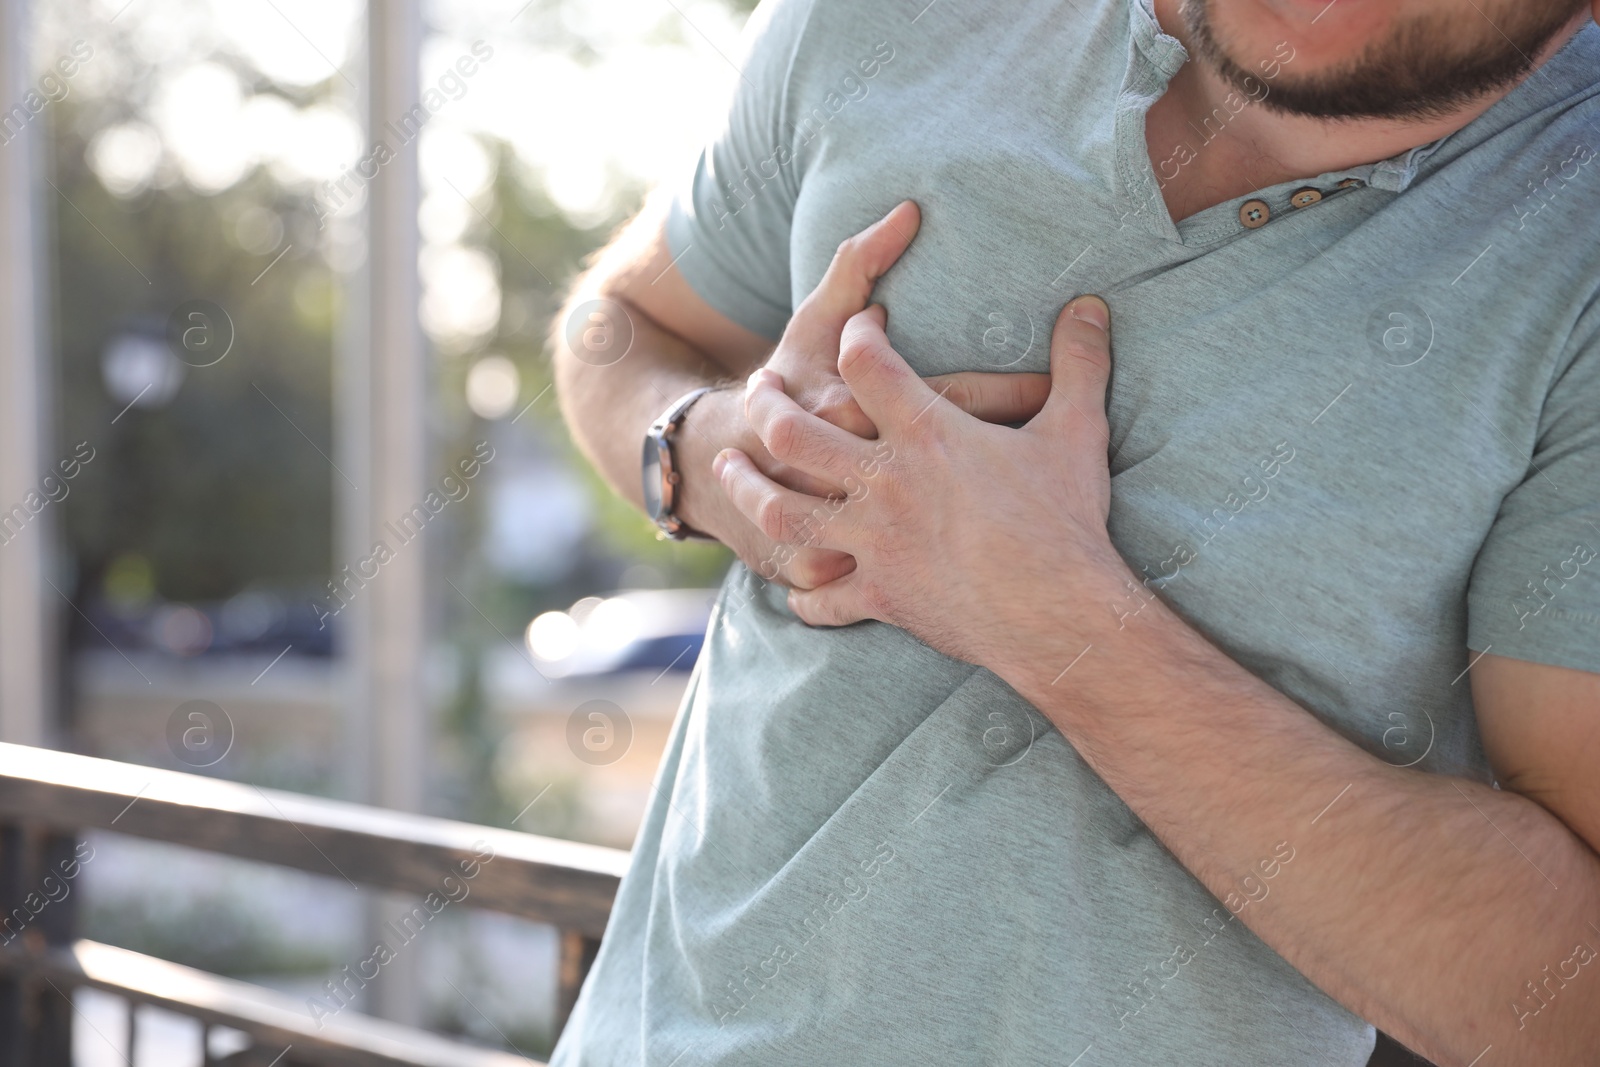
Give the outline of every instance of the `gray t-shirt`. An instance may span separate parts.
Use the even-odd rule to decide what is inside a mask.
[[[1464,671],[1471,649],[1600,672],[1600,160],[1600,31],[1591,25],[1539,72],[1461,132],[1390,160],[1272,186],[1173,224],[1157,189],[1253,100],[1243,93],[1167,154],[1146,149],[1143,114],[1187,57],[1141,0],[1021,1],[1000,7],[934,0],[767,0],[752,19],[747,58],[727,123],[678,197],[668,227],[679,269],[712,307],[774,338],[841,242],[909,196],[923,207],[922,233],[878,288],[895,346],[923,374],[976,368],[1045,371],[1051,323],[1068,297],[1099,292],[1113,308],[1110,535],[1136,574],[1221,649],[1339,732],[1392,763],[1489,781]],[[1363,1065],[1374,1034],[1257,939],[1232,912],[1274,884],[1262,878],[1225,904],[1194,880],[1042,717],[992,674],[943,656],[887,624],[809,630],[786,610],[782,592],[737,567],[728,579],[599,956],[553,1062],[559,1065],[780,1064]],[[1273,877],[1295,879],[1294,854],[1317,848],[1318,816],[1335,798],[1308,794],[1284,812]],[[1256,63],[1264,90],[1295,61],[1288,46]]]

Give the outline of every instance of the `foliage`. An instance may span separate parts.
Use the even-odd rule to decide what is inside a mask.
[[[62,401],[57,448],[65,456],[79,440],[95,447],[98,461],[87,464],[64,508],[67,541],[85,571],[96,574],[119,553],[136,553],[152,561],[156,588],[169,600],[213,599],[231,595],[253,582],[305,581],[330,571],[332,478],[317,449],[331,451],[331,327],[336,304],[330,270],[313,256],[290,253],[256,285],[251,281],[267,262],[229,247],[232,226],[245,208],[264,208],[283,220],[289,244],[305,249],[312,221],[304,203],[286,195],[260,174],[216,196],[203,196],[181,187],[153,190],[127,203],[109,195],[84,162],[85,144],[70,125],[54,141],[52,167],[58,202],[54,334]],[[233,350],[216,366],[188,369],[178,393],[166,407],[121,409],[102,384],[102,354],[115,335],[130,331],[161,338],[171,310],[193,299],[209,299],[226,310],[236,329]]]
[[[54,449],[64,457],[82,440],[97,450],[59,508],[74,602],[87,610],[134,574],[142,596],[175,602],[215,602],[256,587],[290,594],[298,612],[342,564],[333,535],[344,478],[336,469],[335,353],[340,334],[344,282],[307,188],[285,185],[264,165],[220,192],[193,188],[169,158],[146,189],[114,196],[89,164],[96,137],[113,125],[148,120],[161,65],[140,49],[136,20],[97,20],[95,84],[51,105],[46,159],[52,306],[48,332],[58,373]],[[547,327],[586,256],[605,242],[642,198],[643,188],[626,189],[613,216],[579,222],[564,214],[506,142],[482,138],[493,167],[490,186],[474,199],[462,245],[485,252],[496,266],[503,300],[494,331],[463,350],[434,352],[429,447],[440,466],[492,432],[464,403],[466,376],[476,357],[491,352],[509,357],[522,375],[521,404],[542,397],[511,432],[536,437],[590,487],[596,525],[565,578],[553,584],[519,583],[491,573],[478,553],[485,494],[476,493],[428,533],[430,595],[440,609],[429,627],[452,647],[461,670],[441,721],[436,798],[450,814],[497,823],[510,815],[489,771],[497,746],[479,677],[483,648],[517,635],[533,615],[612,588],[630,562],[647,559],[670,585],[713,585],[731,558],[721,547],[658,542],[650,525],[612,494],[581,460],[559,422],[545,345]],[[104,356],[116,337],[134,334],[161,341],[173,309],[200,298],[225,309],[236,337],[228,356],[213,366],[186,368],[180,388],[166,404],[130,407],[103,382]],[[343,104],[346,88],[336,76],[311,87],[277,84],[244,57],[220,47],[205,58],[232,71],[248,94],[275,95],[294,108]],[[517,33],[582,60],[587,45],[564,24],[563,0],[537,0],[517,20]],[[69,39],[93,14],[93,0],[52,0],[49,15]],[[550,803],[544,830],[574,830],[577,809]],[[66,613],[76,642],[104,647],[82,615]],[[669,8],[661,24],[674,33],[689,33]],[[280,234],[268,247],[250,235],[263,229]],[[472,600],[469,607],[443,580],[447,578]]]

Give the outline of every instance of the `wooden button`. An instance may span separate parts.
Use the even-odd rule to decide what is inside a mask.
[[[1291,195],[1290,202],[1293,207],[1302,208],[1319,202],[1323,197],[1320,191],[1311,187],[1306,187],[1296,191]]]
[[[1242,224],[1247,228],[1258,228],[1266,223],[1270,217],[1270,208],[1264,201],[1257,199],[1251,199],[1242,204],[1239,211],[1239,217]]]
[[[1343,189],[1358,186],[1362,184],[1361,180],[1353,178],[1347,178],[1339,182],[1337,187]]]

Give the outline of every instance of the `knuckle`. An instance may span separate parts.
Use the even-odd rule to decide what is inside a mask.
[[[970,414],[975,414],[978,408],[979,400],[976,389],[967,381],[960,379],[951,379],[942,384],[938,391],[943,397],[957,407]]]
[[[1070,359],[1097,373],[1102,373],[1109,369],[1109,357],[1102,345],[1088,339],[1079,337],[1071,337],[1064,343],[1063,354]]]
[[[799,545],[803,550],[816,547],[823,534],[824,523],[814,514],[796,516],[791,519],[789,536],[792,543]]]
[[[840,369],[862,370],[869,366],[875,355],[875,345],[869,338],[858,335],[844,341],[841,348],[838,362]]]
[[[816,553],[802,553],[788,570],[788,576],[793,587],[804,590],[814,589],[828,580],[825,569]]]
[[[808,626],[821,626],[827,624],[827,620],[819,610],[817,605],[812,602],[812,598],[802,596],[790,597],[790,606],[795,616]]]
[[[776,494],[767,494],[757,506],[755,516],[756,524],[763,534],[773,541],[782,543],[788,541],[789,521],[782,501]]]
[[[785,411],[775,415],[768,421],[765,444],[770,454],[780,461],[789,462],[794,459],[804,446],[806,431],[798,415]]]

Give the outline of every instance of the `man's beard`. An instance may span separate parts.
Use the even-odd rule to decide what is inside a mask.
[[[1536,57],[1589,0],[1576,0],[1550,5],[1533,0],[1507,0],[1493,5],[1488,18],[1433,13],[1399,22],[1385,38],[1372,41],[1356,59],[1306,77],[1296,78],[1286,69],[1272,84],[1261,104],[1282,113],[1329,119],[1374,118],[1421,120],[1442,117],[1497,90],[1505,91],[1530,72]],[[1261,77],[1246,64],[1249,57],[1234,57],[1216,35],[1210,0],[1181,0],[1180,11],[1189,31],[1191,48],[1196,57],[1241,91],[1260,93]]]

